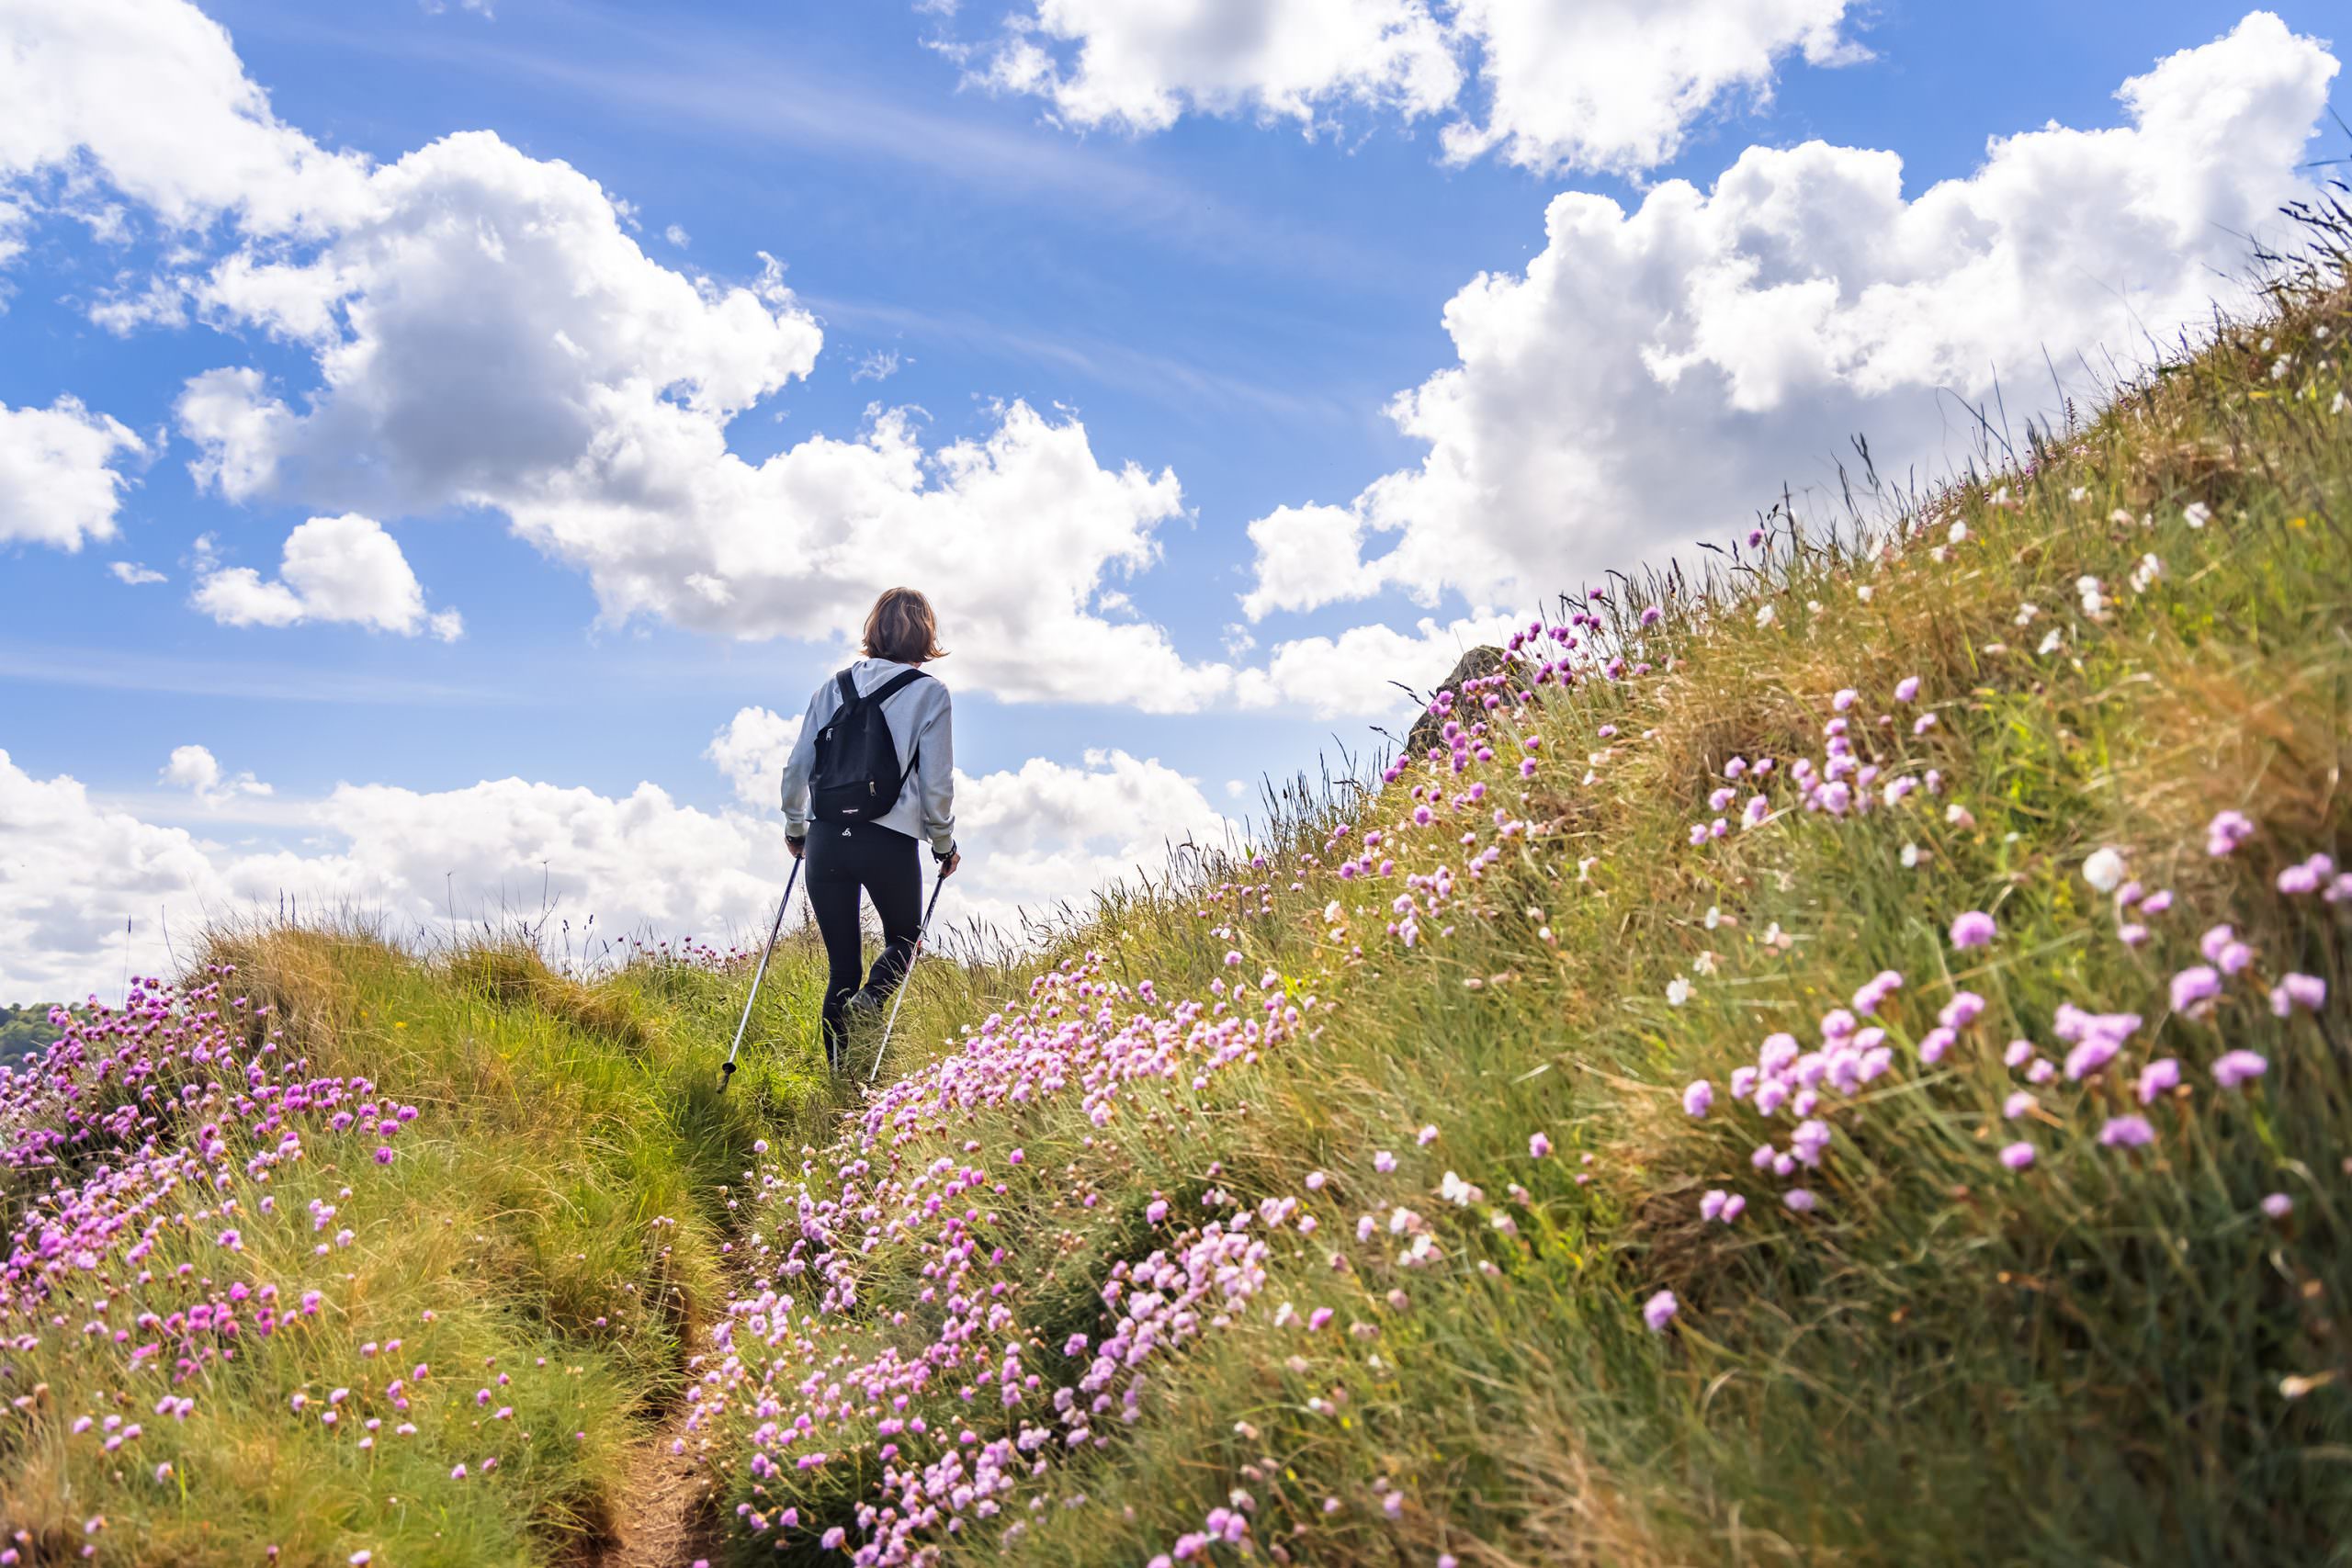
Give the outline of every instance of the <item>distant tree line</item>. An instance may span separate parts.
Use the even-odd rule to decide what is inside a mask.
[[[0,1059],[17,1058],[28,1051],[37,1051],[48,1046],[57,1036],[59,1031],[48,1021],[52,1003],[33,1003],[19,1005],[0,1004]]]

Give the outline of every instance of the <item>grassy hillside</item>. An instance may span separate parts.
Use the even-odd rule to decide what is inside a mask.
[[[2352,1080],[2343,1013],[2346,709],[2352,702],[2352,419],[2345,414],[2346,301],[2328,270],[2280,296],[2281,310],[1859,544],[1771,519],[1697,570],[1610,581],[1527,629],[1508,675],[1453,694],[1447,743],[1396,764],[1377,794],[1297,802],[1272,843],[1146,897],[1113,900],[1023,992],[994,1001],[933,976],[924,1019],[954,1049],[882,1094],[820,1152],[764,1166],[753,1282],[705,1360],[697,1436],[730,1482],[745,1552],[818,1560],[825,1544],[1074,1563],[1258,1553],[1312,1562],[2323,1562],[2352,1552],[2352,1433],[2336,1313],[2352,1285]]]
[[[42,1055],[0,1076],[10,1256],[0,1287],[0,1389],[13,1403],[0,1427],[0,1511],[26,1561],[63,1561],[87,1543],[103,1562],[344,1562],[361,1551],[381,1562],[541,1562],[584,1555],[612,1534],[635,1441],[676,1394],[686,1348],[726,1302],[727,1185],[763,1133],[824,1115],[808,1058],[761,1059],[722,1100],[709,1043],[728,1031],[741,986],[698,954],[650,953],[594,985],[558,977],[525,950],[492,945],[419,961],[364,933],[277,930],[216,938],[202,974],[182,991],[147,981],[120,1013],[93,1010]]]
[[[90,1020],[0,1089],[13,1260],[0,1288],[0,1511],[36,1559],[304,1562],[594,1562],[638,1499],[633,1456],[660,1433],[714,1483],[716,1552],[740,1562],[1017,1557],[1023,1562],[2268,1563],[2352,1561],[2352,1375],[2336,1314],[2352,1283],[2352,1061],[2346,1061],[2346,711],[2352,705],[2352,454],[2340,249],[2247,326],[1932,503],[1826,535],[1778,513],[1700,563],[1566,600],[1518,639],[1505,674],[1448,695],[1445,741],[1364,787],[1291,795],[1267,841],[1119,894],[1026,964],[919,968],[885,1088],[867,1100],[813,1076],[814,954],[786,951],[734,1089],[715,1087],[748,969],[724,955],[661,952],[583,981],[500,946],[416,959],[355,934],[275,931],[220,940],[194,988]]]

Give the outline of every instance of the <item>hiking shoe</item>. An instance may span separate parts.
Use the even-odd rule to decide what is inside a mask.
[[[854,1015],[867,1017],[877,1015],[883,1010],[884,999],[881,994],[869,987],[862,987],[849,998],[845,1005],[846,1011]]]

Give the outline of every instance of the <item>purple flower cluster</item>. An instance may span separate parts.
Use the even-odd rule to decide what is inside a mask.
[[[1138,1417],[1155,1366],[1201,1335],[1232,1325],[1266,1286],[1271,1237],[1283,1230],[1312,1236],[1317,1225],[1296,1197],[1242,1205],[1214,1186],[1202,1199],[1206,1216],[1139,1260],[1114,1262],[1099,1292],[1108,1333],[1071,1335],[1058,1353],[1080,1365],[1073,1376],[1042,1366],[1023,1326],[1023,1277],[1008,1251],[996,1208],[1022,1187],[1069,1180],[958,1134],[978,1115],[1069,1099],[1107,1135],[1135,1085],[1171,1085],[1195,1091],[1294,1037],[1317,1002],[1291,1000],[1278,973],[1213,982],[1213,1001],[1164,1003],[1153,987],[1110,980],[1099,953],[1038,976],[1023,1010],[991,1015],[950,1053],[879,1093],[822,1156],[758,1173],[753,1203],[775,1218],[753,1234],[746,1257],[758,1288],[732,1303],[701,1361],[690,1430],[723,1426],[732,1444],[720,1462],[749,1483],[738,1517],[752,1533],[838,1547],[864,1564],[914,1561],[942,1536],[989,1523],[1009,1540],[1027,1528],[1005,1510],[1012,1494],[1048,1473],[1052,1456],[1108,1445],[1112,1427]],[[781,1474],[807,1477],[847,1453],[872,1454],[878,1476],[850,1525],[803,1518],[797,1506],[767,1505]],[[1407,1240],[1407,1267],[1442,1256],[1425,1221],[1399,1208],[1385,1228]],[[1226,1512],[1176,1547],[1181,1557],[1247,1533],[1247,1510]],[[1332,1321],[1329,1307],[1297,1314],[1284,1303],[1276,1322],[1312,1333]],[[952,1388],[951,1402],[997,1413],[944,1426],[936,1401]],[[1102,1196],[1080,1179],[1062,1201],[1091,1210]],[[1476,1202],[1479,1190],[1448,1174],[1454,1202]],[[908,1300],[892,1295],[903,1269],[921,1281]],[[1154,1226],[1172,1214],[1164,1196],[1148,1205]]]
[[[1839,819],[1897,807],[1917,794],[1940,795],[1943,785],[1942,773],[1931,767],[1914,773],[1898,753],[1873,741],[1871,736],[1892,736],[1899,727],[1891,712],[1858,727],[1856,710],[1863,696],[1858,687],[1840,688],[1830,699],[1831,716],[1823,724],[1824,752],[1820,758],[1798,757],[1786,769],[1791,807]],[[1691,823],[1686,837],[1696,847],[1729,836],[1736,804],[1739,829],[1751,831],[1773,818],[1775,808],[1769,782],[1776,771],[1776,759],[1735,756],[1721,770],[1725,784],[1712,790],[1705,804],[1713,818]],[[1894,706],[1914,704],[1920,692],[1919,677],[1905,677],[1894,689]],[[1934,729],[1934,714],[1921,713],[1908,729],[1914,739]],[[1751,792],[1743,805],[1736,787],[1744,778],[1752,781]]]

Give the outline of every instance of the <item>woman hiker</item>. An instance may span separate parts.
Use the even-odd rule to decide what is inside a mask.
[[[961,863],[954,838],[951,704],[947,689],[920,667],[941,657],[933,609],[922,593],[902,586],[883,592],[863,627],[863,658],[816,688],[783,774],[781,795],[790,852],[804,860],[810,904],[828,957],[829,976],[822,1010],[822,1035],[829,1066],[838,1070],[843,1059],[845,1013],[877,1011],[900,981],[913,957],[923,909],[919,850],[926,841],[943,880]],[[861,887],[871,898],[883,929],[885,946],[861,987],[861,939],[858,903]]]

